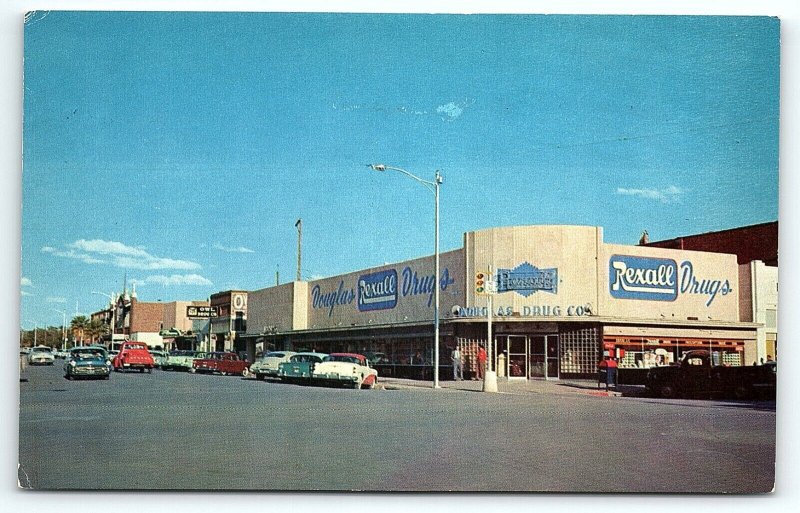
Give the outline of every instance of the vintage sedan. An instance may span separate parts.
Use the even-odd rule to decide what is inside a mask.
[[[300,352],[291,356],[288,362],[279,363],[278,376],[283,382],[291,383],[304,384],[310,383],[312,374],[316,365],[320,364],[328,355],[324,353],[308,352]]]
[[[112,365],[115,371],[126,371],[130,369],[137,369],[141,372],[147,371],[150,374],[155,365],[155,361],[149,352],[147,344],[143,342],[127,341],[122,344],[119,352],[112,361]]]
[[[53,365],[54,363],[55,357],[51,348],[47,346],[34,346],[28,354],[27,358],[30,365]]]
[[[360,354],[348,353],[331,353],[324,361],[316,365],[312,373],[312,380],[313,384],[348,386],[359,390],[363,386],[374,388],[377,382],[377,370],[370,367],[368,358]]]
[[[263,380],[268,377],[278,377],[279,365],[284,362],[287,362],[296,353],[291,351],[272,351],[262,355],[256,362],[254,362],[250,367],[250,373],[255,375],[256,379]]]
[[[202,357],[194,359],[190,372],[197,373],[205,373],[210,374],[215,373],[219,373],[223,375],[233,375],[246,376],[249,371],[249,365],[247,361],[239,359],[238,354],[231,352],[213,352],[203,354]]]
[[[175,370],[190,371],[193,367],[193,361],[199,357],[203,357],[203,354],[192,350],[173,350],[168,354],[165,362],[162,366],[162,370]]]
[[[165,351],[157,350],[149,350],[150,353],[154,360],[155,367],[159,368],[163,368],[167,358],[167,354]]]
[[[65,378],[69,380],[82,377],[109,379],[111,369],[111,365],[108,360],[106,351],[103,347],[95,346],[90,346],[86,347],[76,347],[70,350],[64,365]]]

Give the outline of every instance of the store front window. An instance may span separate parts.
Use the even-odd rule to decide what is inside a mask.
[[[623,337],[606,336],[603,340],[603,349],[605,353],[618,359],[620,369],[646,369],[654,367],[668,365],[678,362],[685,352],[693,350],[705,350],[710,351],[715,365],[741,366],[745,364],[743,360],[744,348],[744,342],[724,339],[670,338]]]

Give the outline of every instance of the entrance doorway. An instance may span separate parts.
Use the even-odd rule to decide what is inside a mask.
[[[559,379],[559,352],[558,335],[535,335],[529,337],[529,358],[530,362],[529,366],[530,372],[529,376],[533,378]]]
[[[559,360],[560,354],[558,334],[550,335],[502,335],[495,338],[499,348],[496,354],[498,364],[504,373],[510,379],[543,378],[553,380],[560,378]]]

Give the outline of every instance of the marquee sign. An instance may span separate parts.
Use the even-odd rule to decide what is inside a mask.
[[[512,269],[497,269],[497,292],[506,292],[513,291],[525,297],[527,297],[539,291],[556,294],[558,285],[558,272],[557,268],[545,269],[540,269],[525,262]]]

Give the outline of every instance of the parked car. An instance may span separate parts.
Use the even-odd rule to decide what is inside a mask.
[[[192,350],[174,350],[169,353],[162,367],[163,370],[180,370],[187,371],[191,370],[195,359],[202,356],[202,354]]]
[[[27,358],[30,365],[53,365],[54,363],[55,357],[51,348],[47,346],[34,346],[28,354]]]
[[[328,355],[324,353],[308,352],[299,352],[290,357],[289,361],[285,362],[279,364],[278,377],[283,381],[289,383],[310,383],[313,371],[316,365],[321,363]]]
[[[256,379],[263,380],[267,377],[277,377],[280,363],[287,362],[296,353],[291,351],[273,351],[262,355],[259,359],[250,366],[250,373],[255,375]]]
[[[111,366],[108,360],[106,351],[103,347],[95,346],[89,346],[87,347],[76,347],[70,350],[64,364],[65,378],[69,380],[80,377],[91,377],[109,379],[111,370]]]
[[[315,366],[312,372],[312,383],[318,384],[346,386],[359,389],[363,386],[374,388],[377,381],[377,370],[370,367],[369,362],[365,356],[352,353],[332,353],[321,362]]]
[[[122,344],[119,352],[112,361],[112,365],[115,371],[126,371],[130,369],[137,369],[141,372],[147,371],[149,374],[155,365],[154,359],[149,353],[147,344],[143,342],[127,341]]]
[[[155,365],[155,367],[159,368],[163,368],[164,364],[166,363],[167,355],[166,351],[156,350],[149,350],[149,352],[153,358]]]
[[[206,353],[200,358],[196,358],[193,362],[191,372],[202,373],[219,373],[223,375],[238,375],[243,376],[248,373],[249,365],[247,361],[240,359],[236,353],[230,352],[213,352],[211,353]]]
[[[55,350],[53,353],[54,357],[60,359],[65,359],[69,357],[70,353],[70,351],[66,350]]]

